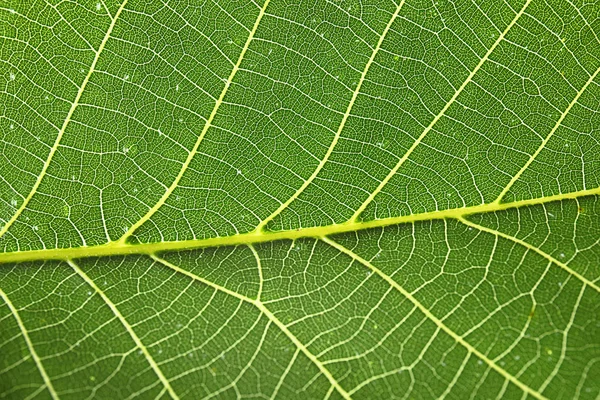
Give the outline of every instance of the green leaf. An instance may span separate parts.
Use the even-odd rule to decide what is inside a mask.
[[[0,398],[366,398],[478,398],[597,399],[600,389],[600,3],[590,1],[529,0],[491,1],[406,0],[194,1],[7,1],[0,6]]]

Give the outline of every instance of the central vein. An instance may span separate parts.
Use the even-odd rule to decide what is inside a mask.
[[[100,245],[84,247],[45,249],[0,253],[0,264],[4,263],[46,260],[67,260],[76,258],[109,256],[133,254],[154,254],[159,252],[221,246],[227,246],[267,242],[278,240],[292,240],[308,237],[318,238],[348,232],[413,222],[444,219],[461,219],[473,214],[499,211],[569,199],[592,195],[600,195],[600,186],[598,188],[534,199],[524,200],[508,203],[492,203],[460,208],[427,212],[368,221],[349,222],[324,226],[317,226],[281,231],[273,231],[255,230],[245,233],[230,236],[148,243],[128,243],[120,241],[115,241]]]

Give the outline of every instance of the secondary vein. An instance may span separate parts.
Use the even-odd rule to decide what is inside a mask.
[[[95,292],[99,295],[125,328],[136,345],[140,350],[163,385],[169,394],[173,399],[178,400],[179,396],[175,393],[168,380],[165,376],[156,362],[151,355],[148,350],[139,337],[135,332],[132,327],[108,296],[102,291],[90,277],[82,271],[80,267],[71,260],[68,260],[68,263],[83,280],[94,289]]]
[[[73,115],[78,105],[87,84],[95,69],[95,67],[117,21],[128,0],[124,0],[111,22],[107,31],[100,45],[88,72],[81,85],[76,96],[58,133],[57,137],[39,174],[31,190],[17,211],[7,222],[4,226],[0,228],[0,238],[4,235],[25,209],[40,185],[44,177],[52,159],[58,148],[65,131],[70,122]]]
[[[538,248],[520,239],[497,230],[480,225],[470,221],[461,216],[458,220],[466,225],[481,231],[486,232],[505,239],[509,240],[537,253],[553,263],[559,266],[570,274],[574,276],[582,282],[599,292],[600,292],[600,287],[585,277],[554,257]]]
[[[202,278],[171,263],[155,255],[151,255],[152,259],[168,267],[193,279],[209,286],[217,290],[232,296],[248,303],[256,307],[288,337],[300,351],[302,351],[305,355],[314,365],[318,367],[322,374],[328,379],[331,384],[340,394],[343,398],[349,400],[351,398],[348,392],[344,390],[323,363],[313,354],[307,348],[268,308],[258,299],[253,299],[245,296]]]
[[[388,32],[399,13],[405,1],[401,1],[381,35],[378,42],[365,66],[345,112],[333,139],[325,155],[321,160],[316,168],[311,175],[289,199],[283,203],[272,213],[260,222],[256,228],[260,232],[266,225],[269,222],[278,215],[300,196],[301,193],[312,183],[329,159],[338,141],[352,110],[366,76]]]
[[[373,200],[376,196],[387,184],[422,141],[425,137],[446,112],[470,82],[498,45],[503,41],[505,36],[523,14],[532,0],[528,0],[525,4],[489,49],[459,88],[438,114],[434,118],[417,139],[378,186],[361,205],[355,212],[350,219],[351,222],[356,221],[360,215]]]
[[[213,121],[224,98],[239,68],[253,38],[257,30],[261,20],[264,15],[270,0],[266,0],[258,15],[254,25],[238,58],[217,100],[209,117],[206,121],[202,130],[194,146],[188,155],[185,161],[175,179],[156,204],[142,217],[128,229],[126,233],[119,238],[118,242],[124,244],[129,237],[141,226],[152,217],[166,201],[177,187],[185,172],[189,166],[208,130],[211,126]]]
[[[59,399],[59,398],[45,369],[42,363],[40,358],[34,348],[32,342],[30,338],[27,330],[16,308],[12,303],[6,294],[0,288],[0,296],[8,306],[11,312],[15,318],[25,341],[35,363],[50,394],[53,399]]]
[[[600,66],[590,77],[563,112],[558,120],[547,136],[541,143],[535,152],[531,155],[529,159],[511,180],[498,196],[495,201],[497,204],[501,201],[513,185],[517,181],[533,162],[540,153],[546,146],[548,142],[562,123],[572,108],[578,101],[580,97],[596,77],[600,71]]]
[[[367,260],[356,254],[342,245],[328,238],[325,237],[320,239],[342,253],[357,261],[373,271],[403,295],[417,307],[424,315],[458,343],[467,349],[468,352],[474,354],[502,376],[530,395],[540,400],[545,398],[542,394],[526,385],[510,374],[465,340],[462,336],[458,335],[433,314],[414,297],[394,280],[380,270]]]

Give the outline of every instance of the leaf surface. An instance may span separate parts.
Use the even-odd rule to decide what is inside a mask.
[[[9,2],[0,5],[0,398],[479,398],[594,399],[600,396],[600,6],[594,1],[514,0],[504,2],[404,0],[200,1]]]

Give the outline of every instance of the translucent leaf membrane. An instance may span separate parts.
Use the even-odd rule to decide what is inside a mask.
[[[499,2],[399,1],[256,1],[146,2],[132,1],[5,2],[0,7],[0,395],[6,399],[156,398],[422,398],[597,399],[600,395],[600,80],[599,3],[527,0]]]

